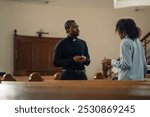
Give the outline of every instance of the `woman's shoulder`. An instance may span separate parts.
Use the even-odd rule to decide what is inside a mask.
[[[124,38],[121,42],[121,44],[129,44],[132,40],[128,38]]]
[[[129,38],[124,38],[121,42],[121,44],[119,45],[129,47],[133,46],[133,42],[134,44],[133,40],[132,40]]]

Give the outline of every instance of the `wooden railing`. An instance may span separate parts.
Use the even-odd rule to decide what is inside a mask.
[[[145,56],[148,63],[150,62],[150,53],[148,53],[148,45],[150,42],[150,37],[149,39],[150,35],[150,32],[148,32],[141,40],[142,44],[143,43],[145,51]]]

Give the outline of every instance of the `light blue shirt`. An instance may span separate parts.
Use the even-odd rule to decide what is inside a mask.
[[[112,66],[117,68],[119,69],[118,76],[118,80],[144,80],[144,77],[146,73],[147,69],[147,65],[145,57],[144,50],[143,46],[139,39],[134,40],[134,41],[127,37],[125,37],[122,41],[120,45],[120,61],[114,60],[111,61]]]

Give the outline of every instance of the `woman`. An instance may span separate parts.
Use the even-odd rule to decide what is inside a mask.
[[[121,19],[117,22],[116,27],[116,31],[119,35],[121,40],[122,40],[120,46],[120,59],[119,61],[117,60],[106,59],[102,62],[107,62],[113,67],[115,67],[119,69],[118,76],[118,80],[144,80],[144,77],[146,73],[147,69],[147,65],[145,57],[144,50],[143,46],[139,39],[138,39],[141,34],[141,32],[139,28],[136,25],[133,19]]]

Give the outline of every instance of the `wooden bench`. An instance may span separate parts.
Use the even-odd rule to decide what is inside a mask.
[[[0,75],[0,79],[2,79],[2,81],[32,81],[30,82],[34,81],[33,82],[37,81],[41,81],[39,82],[43,81],[47,80],[45,81],[50,80],[60,80],[61,78],[61,72],[58,72],[56,73],[52,76],[41,76],[38,72],[34,72],[32,73],[28,76],[15,76],[15,77],[10,74],[5,74],[1,77]]]
[[[13,78],[18,82],[29,82],[29,76],[14,76]],[[44,79],[43,82],[46,82],[50,80],[54,80],[54,76],[40,76]],[[0,79],[3,79],[1,76]],[[6,82],[5,79],[4,81]],[[2,82],[3,82],[3,81],[2,80]],[[42,82],[42,81],[41,80],[41,82]]]
[[[150,74],[146,74],[145,78],[150,78]]]
[[[14,100],[22,99],[29,100],[27,99],[34,100],[48,100],[52,99],[59,100],[67,100],[73,99],[80,100],[92,100],[109,99],[113,100],[118,99],[116,100],[125,99],[131,99],[129,100],[136,99],[150,99],[150,82],[148,81],[121,81],[101,80],[95,80],[79,81],[73,80],[75,81],[69,80],[50,80],[46,82],[1,82],[0,87],[0,92],[4,92],[0,94],[0,99],[16,99]],[[13,95],[9,92],[14,92]]]

